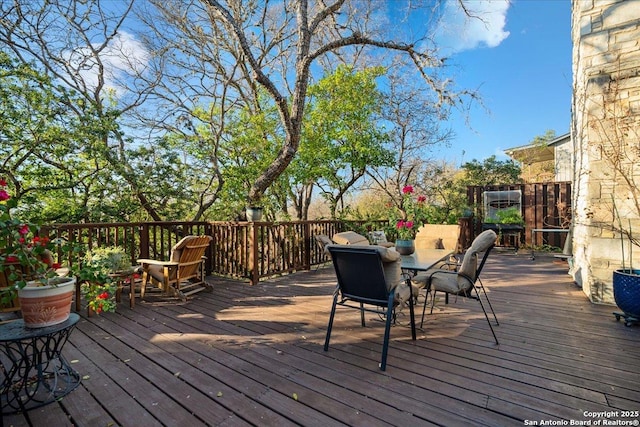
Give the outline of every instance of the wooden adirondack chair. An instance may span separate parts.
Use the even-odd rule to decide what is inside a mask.
[[[179,241],[172,249],[169,261],[160,261],[148,259],[139,259],[143,273],[140,294],[143,299],[146,286],[150,283],[162,289],[164,293],[172,293],[184,300],[189,296],[204,290],[211,290],[211,286],[205,282],[203,263],[205,249],[210,246],[212,236],[188,236]]]

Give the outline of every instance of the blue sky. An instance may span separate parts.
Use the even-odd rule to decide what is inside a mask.
[[[455,114],[449,124],[456,134],[449,147],[438,150],[434,155],[459,164],[474,159],[480,160],[495,154],[501,161],[508,158],[503,154],[504,149],[527,144],[535,137],[544,134],[549,128],[561,136],[569,131],[572,75],[571,64],[571,8],[569,0],[513,0],[506,8],[499,0],[488,4],[495,9],[493,17],[486,20],[486,25],[468,24],[477,27],[459,31],[452,22],[453,34],[465,34],[466,48],[461,46],[460,36],[440,36],[440,43],[457,46],[459,51],[451,57],[453,75],[459,88],[478,89],[485,107],[475,105],[468,114],[468,125],[463,114]]]

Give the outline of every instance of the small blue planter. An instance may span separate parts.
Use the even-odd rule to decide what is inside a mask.
[[[401,255],[410,255],[414,253],[415,251],[415,244],[414,240],[398,239],[395,242],[395,248],[397,252]]]

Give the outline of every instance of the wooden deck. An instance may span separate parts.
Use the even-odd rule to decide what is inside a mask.
[[[533,262],[526,253],[498,252],[490,256],[483,276],[500,321],[496,331],[501,344],[496,347],[477,302],[458,300],[428,318],[415,343],[411,341],[408,326],[398,325],[392,327],[387,372],[378,369],[384,323],[371,319],[367,328],[361,328],[356,310],[338,311],[330,349],[325,353],[322,348],[334,285],[332,267],[271,280],[252,287],[242,283],[216,280],[213,293],[200,293],[186,304],[157,296],[138,303],[133,311],[123,302],[116,313],[81,319],[63,352],[84,378],[79,387],[61,401],[28,412],[34,426],[241,426],[332,425],[375,426],[467,425],[518,426],[561,420],[595,421],[604,419],[589,413],[611,411],[611,420],[633,421],[624,411],[640,411],[640,326],[627,327],[612,316],[615,307],[590,304],[566,273],[567,265],[540,254]],[[4,417],[4,426],[26,426],[26,419],[19,414]]]

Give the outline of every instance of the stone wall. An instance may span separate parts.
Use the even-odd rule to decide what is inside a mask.
[[[572,275],[593,302],[613,303],[612,271],[622,266],[624,252],[625,264],[629,266],[629,240],[620,238],[621,233],[630,229],[640,234],[640,115],[640,3],[634,0],[572,0],[573,67],[572,134],[575,157],[573,204],[574,231],[573,236],[573,260]],[[640,247],[635,247],[634,268],[640,268]],[[618,220],[618,216],[622,218],[622,227]]]

